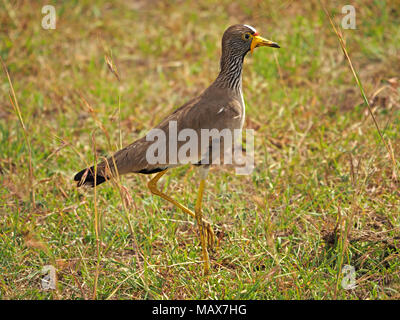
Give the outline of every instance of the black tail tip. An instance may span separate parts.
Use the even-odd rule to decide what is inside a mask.
[[[96,181],[96,185],[98,185],[106,181],[106,178],[101,175],[97,174],[95,180],[94,177],[94,169],[95,168],[91,167],[82,170],[75,175],[74,177],[74,181],[77,181],[77,187],[79,187],[83,185],[94,187]]]

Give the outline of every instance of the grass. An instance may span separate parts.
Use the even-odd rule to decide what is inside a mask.
[[[355,1],[357,30],[339,30],[366,99],[361,95],[339,41],[319,1],[300,2],[250,1],[155,2],[139,1],[87,1],[53,2],[57,12],[56,30],[41,29],[41,6],[49,3],[3,0],[0,4],[0,55],[10,75],[10,81],[2,68],[0,106],[0,298],[6,299],[400,299],[399,223],[400,199],[398,175],[400,143],[399,22],[400,13],[395,1]],[[153,197],[145,186],[149,177],[141,175],[123,176],[120,184],[105,183],[94,190],[76,189],[72,176],[88,164],[142,136],[165,116],[209,85],[218,73],[221,36],[226,27],[235,23],[247,23],[256,27],[261,34],[279,43],[281,50],[260,48],[246,58],[243,82],[246,105],[246,127],[255,130],[256,169],[248,176],[237,176],[227,168],[213,168],[208,176],[204,201],[204,216],[213,223],[219,239],[219,249],[210,252],[213,273],[207,277],[202,276],[201,251],[194,220],[157,197]],[[188,166],[172,170],[162,181],[162,187],[189,207],[194,208],[198,180],[196,171]],[[45,291],[41,289],[42,267],[53,264],[57,270],[57,289]],[[343,265],[352,265],[356,271],[356,289],[346,290],[341,287]],[[340,25],[342,3],[326,0],[325,5],[335,25]]]

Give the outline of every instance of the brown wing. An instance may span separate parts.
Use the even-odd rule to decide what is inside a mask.
[[[201,138],[201,129],[216,129],[221,130],[226,128],[231,129],[239,128],[241,123],[242,111],[242,107],[240,101],[234,96],[219,88],[210,88],[201,95],[193,99],[176,110],[168,116],[158,125],[153,129],[158,129],[165,133],[166,139],[166,144],[164,149],[158,152],[165,152],[165,163],[149,163],[146,157],[147,149],[155,142],[146,140],[147,135],[141,138],[124,148],[118,151],[112,156],[97,166],[97,171],[96,184],[102,183],[108,179],[110,175],[115,173],[115,164],[120,175],[132,172],[149,174],[161,171],[167,168],[174,167],[180,165],[179,163],[171,163],[169,149],[169,141],[168,137],[172,134],[170,126],[176,120],[176,129],[178,133],[183,129],[189,128],[195,130],[199,139]],[[92,166],[91,168],[80,171],[74,178],[78,185],[85,184],[94,185],[94,171]],[[198,152],[194,157],[191,162],[196,162],[201,160],[207,150],[199,148]],[[178,141],[176,151],[186,142],[184,141]],[[196,141],[200,147],[201,140]]]

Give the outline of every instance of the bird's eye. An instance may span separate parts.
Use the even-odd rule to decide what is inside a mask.
[[[243,34],[243,39],[245,40],[249,40],[251,36],[250,33],[246,32],[247,33]]]

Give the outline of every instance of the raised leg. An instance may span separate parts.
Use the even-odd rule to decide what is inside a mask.
[[[214,244],[215,240],[215,235],[212,228],[210,223],[202,218],[201,209],[201,203],[204,187],[205,179],[201,179],[199,191],[194,212],[188,208],[164,193],[157,189],[157,183],[162,176],[167,172],[167,169],[156,174],[157,175],[148,182],[148,186],[150,190],[153,194],[157,195],[171,203],[185,212],[194,218],[195,218],[199,227],[202,248],[204,261],[207,266],[203,269],[208,272],[209,268],[209,262],[207,250],[207,244],[205,239],[207,239],[208,244],[211,248]],[[207,253],[207,255],[204,254]]]

